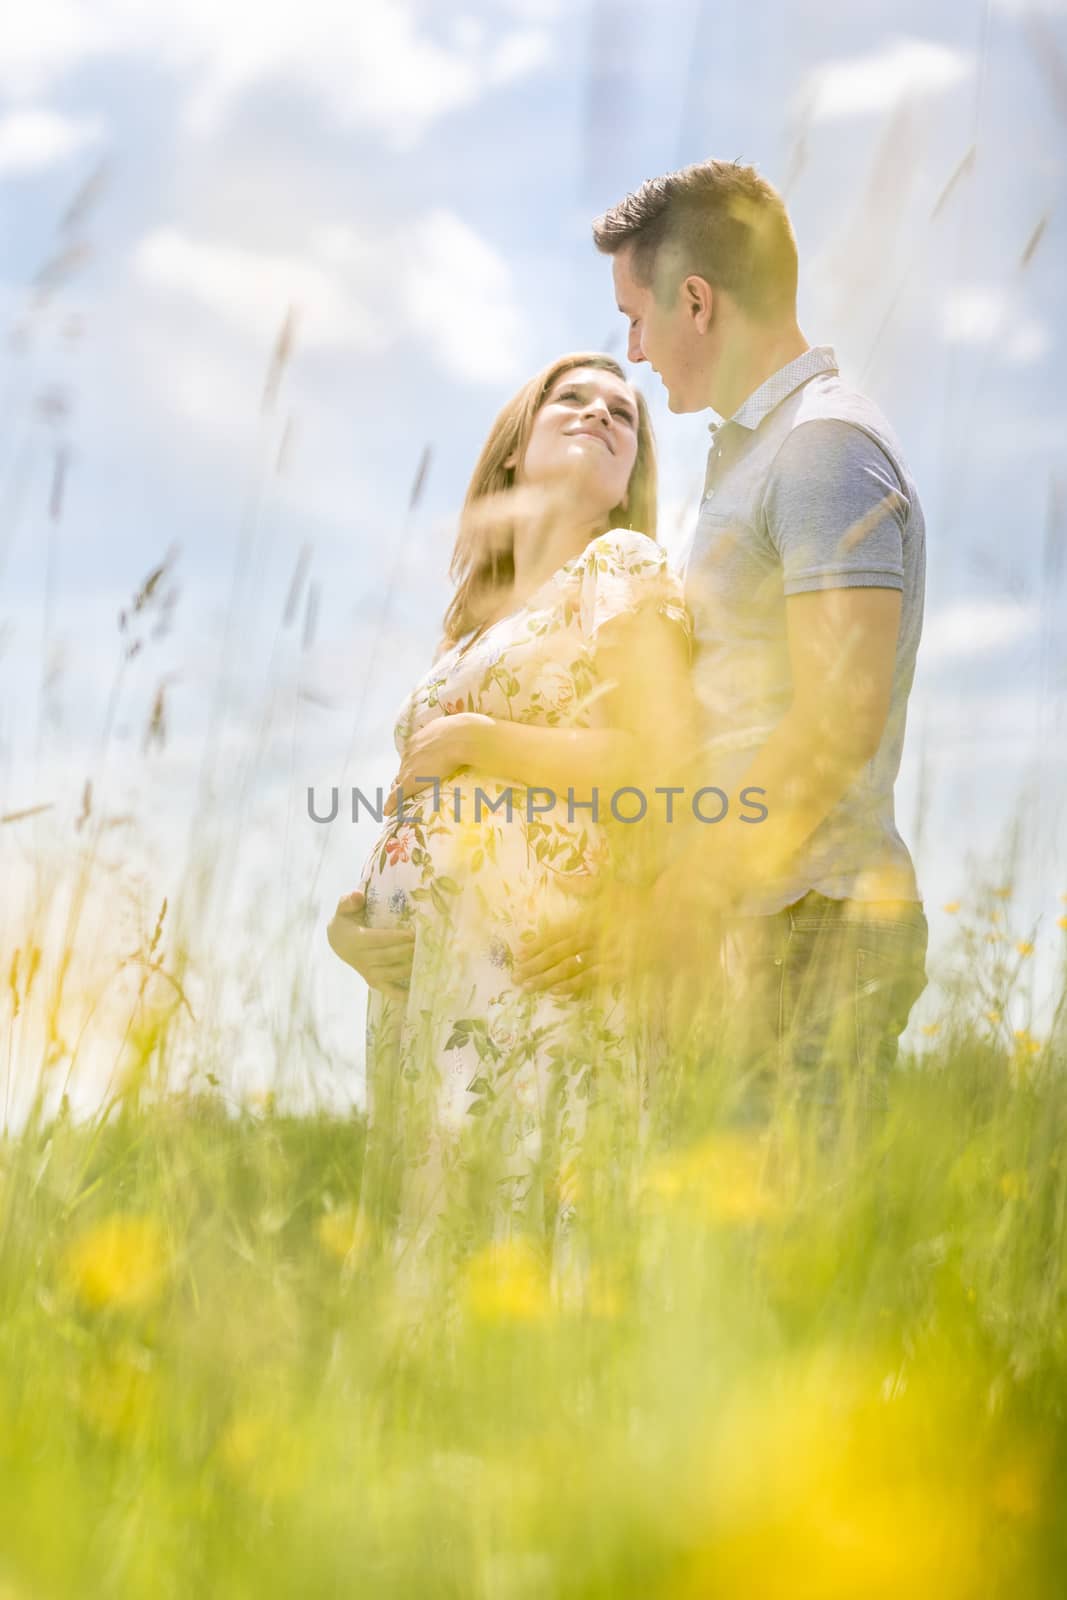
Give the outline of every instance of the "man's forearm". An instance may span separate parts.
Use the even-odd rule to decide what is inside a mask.
[[[759,821],[732,807],[721,823],[711,826],[694,823],[699,839],[693,842],[702,875],[721,886],[724,899],[732,899],[781,875],[854,781],[870,757],[870,745],[829,736],[824,719],[793,709],[786,714],[735,786],[738,794],[755,789],[767,814]]]

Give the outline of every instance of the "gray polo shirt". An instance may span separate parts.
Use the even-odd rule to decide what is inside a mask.
[[[786,597],[822,588],[881,587],[902,590],[902,612],[888,719],[878,751],[803,848],[788,874],[742,904],[745,911],[767,914],[791,904],[812,889],[834,899],[921,899],[910,855],[895,826],[893,788],[899,765],[922,617],[925,567],[925,530],[918,496],[891,428],[871,401],[842,382],[832,348],[812,348],[765,381],[729,420],[713,427],[704,493],[693,538],[683,562],[687,600],[694,618],[694,681],[703,712],[707,780],[731,792],[791,703],[792,687],[786,628]]]

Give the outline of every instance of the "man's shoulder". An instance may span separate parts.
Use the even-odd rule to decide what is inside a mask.
[[[840,381],[836,373],[821,375],[796,396],[777,433],[764,477],[759,511],[764,518],[774,515],[794,516],[798,509],[806,516],[813,502],[829,513],[835,507],[852,522],[863,516],[872,496],[882,505],[886,494],[892,492],[903,532],[911,528],[912,542],[923,537],[923,517],[919,494],[896,436],[877,404],[868,396]]]
[[[850,385],[834,371],[820,375],[804,386],[797,394],[789,415],[787,435],[808,424],[818,422],[844,424],[858,430],[876,442],[900,468],[904,469],[904,458],[897,435],[879,406],[866,394]]]

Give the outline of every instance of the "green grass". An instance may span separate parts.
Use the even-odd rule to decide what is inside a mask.
[[[822,1151],[781,1129],[773,1160],[746,1136],[710,1129],[696,1145],[656,1151],[617,1214],[590,1222],[588,1270],[566,1284],[545,1273],[532,1245],[485,1251],[402,1293],[384,1252],[373,1250],[357,1209],[363,1135],[361,1120],[228,1111],[214,1095],[129,1096],[103,1121],[31,1126],[3,1146],[0,1265],[0,1596],[103,1595],[661,1596],[1060,1595],[1067,1560],[1062,1511],[1067,1484],[1067,1278],[1065,1264],[1067,1085],[1052,1048],[1025,1058],[958,1023],[921,1069],[901,1072],[891,1123],[875,1146]]]

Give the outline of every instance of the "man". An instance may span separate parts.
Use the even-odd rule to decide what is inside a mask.
[[[880,1103],[909,1011],[924,987],[927,926],[910,856],[895,826],[893,799],[922,619],[926,541],[919,498],[892,432],[874,404],[841,381],[832,349],[809,346],[796,321],[797,251],[788,215],[777,191],[750,167],[710,160],[647,182],[594,223],[594,242],[611,257],[617,302],[629,323],[629,359],[653,366],[676,413],[714,410],[704,492],[685,568],[687,599],[694,618],[694,675],[705,727],[691,781],[716,785],[733,799],[744,789],[763,790],[767,817],[757,826],[734,805],[721,824],[683,830],[676,858],[634,914],[659,934],[673,927],[691,951],[721,927],[725,978],[724,1055],[747,1070],[737,1085],[740,1105],[762,1116],[781,1091],[835,1106],[858,1085],[864,1107]],[[519,973],[533,984],[593,982],[613,969],[606,940],[582,950],[580,934],[536,950]]]

